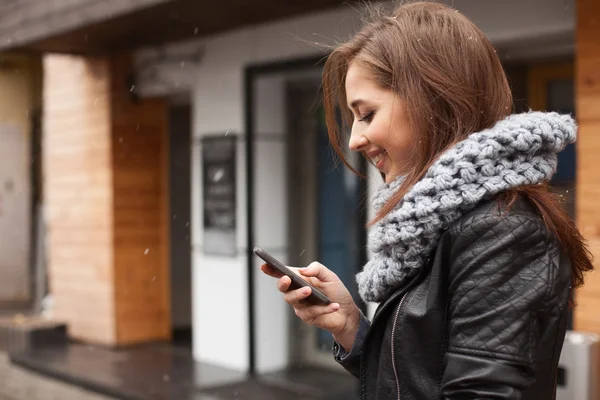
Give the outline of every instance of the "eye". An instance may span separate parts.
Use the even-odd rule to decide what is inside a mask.
[[[359,120],[361,122],[365,122],[370,123],[372,120],[375,114],[374,112],[370,112],[362,116],[361,117]]]

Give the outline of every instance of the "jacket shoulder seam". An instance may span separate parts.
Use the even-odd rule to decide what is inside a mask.
[[[494,352],[474,349],[462,347],[453,346],[448,348],[448,353],[453,352],[457,354],[470,355],[474,355],[479,356],[490,359],[495,359],[503,361],[516,362],[520,363],[524,365],[528,365],[530,360],[523,357],[501,352]]]
[[[522,222],[524,218],[528,222],[530,222],[537,226],[543,232],[546,237],[548,236],[547,227],[542,221],[541,217],[537,218],[530,213],[526,212],[517,211],[515,212],[509,212],[502,214],[497,214],[491,215],[488,213],[474,217],[470,222],[466,223],[464,217],[456,221],[450,229],[451,236],[455,239],[467,230],[483,222],[490,221],[499,221],[507,219],[512,220],[519,218],[520,222]]]

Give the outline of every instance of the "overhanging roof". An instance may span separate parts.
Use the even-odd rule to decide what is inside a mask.
[[[19,49],[49,52],[88,54],[110,51],[130,50],[138,47],[165,43],[213,34],[241,27],[336,7],[349,2],[345,0],[101,0],[0,0],[0,50]]]

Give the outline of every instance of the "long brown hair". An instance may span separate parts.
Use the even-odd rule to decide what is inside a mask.
[[[356,172],[344,156],[342,133],[351,124],[353,117],[348,108],[344,85],[350,63],[359,63],[370,70],[375,81],[382,88],[395,91],[403,100],[411,126],[419,139],[414,145],[414,164],[400,188],[379,211],[370,225],[380,220],[398,204],[410,188],[421,179],[438,156],[454,144],[467,138],[469,134],[489,128],[512,113],[513,104],[511,91],[501,63],[491,42],[476,25],[458,11],[440,3],[421,1],[401,4],[390,13],[385,12],[384,6],[371,6],[371,18],[353,38],[335,48],[326,61],[323,73],[323,92],[328,134],[333,147],[340,158],[350,168]],[[513,203],[516,196],[524,196],[530,199],[545,219],[549,229],[556,237],[572,261],[573,287],[582,285],[584,272],[592,269],[591,256],[574,223],[555,196],[546,189],[540,186],[519,188],[506,194]],[[338,123],[338,111],[342,117],[342,128]]]

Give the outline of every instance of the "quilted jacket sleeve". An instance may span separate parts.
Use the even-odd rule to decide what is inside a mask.
[[[361,317],[359,326],[353,346],[350,352],[346,352],[342,346],[335,341],[333,347],[334,359],[356,378],[359,378],[360,370],[360,361],[364,340],[366,337],[371,324],[361,311]]]
[[[503,215],[488,214],[463,223],[457,228],[452,250],[449,277],[449,294],[448,315],[449,327],[448,348],[441,390],[441,399],[520,399],[524,391],[533,383],[535,374],[535,357],[537,344],[536,321],[540,314],[556,307],[565,307],[557,300],[556,292],[568,287],[570,283],[557,278],[559,251],[558,247],[547,231],[542,220],[536,216],[507,214]]]

